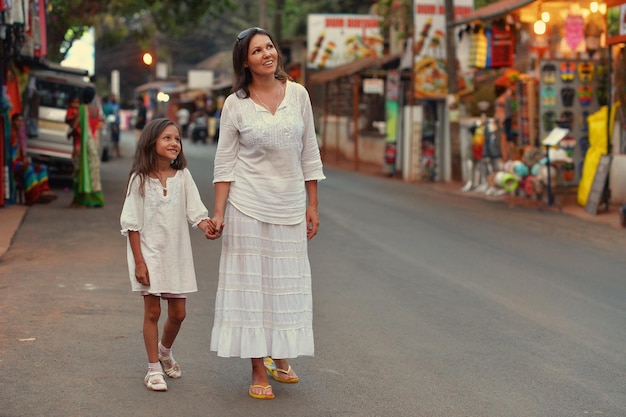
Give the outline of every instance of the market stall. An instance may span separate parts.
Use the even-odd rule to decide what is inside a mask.
[[[585,157],[590,146],[589,118],[597,115],[610,102],[610,52],[607,47],[606,4],[602,2],[545,0],[541,1],[503,0],[475,11],[455,22],[461,43],[469,44],[467,56],[459,56],[462,71],[465,66],[474,69],[476,79],[489,80],[493,83],[476,84],[474,100],[486,103],[484,111],[468,106],[468,112],[473,122],[464,124],[470,126],[480,123],[482,111],[485,122],[495,121],[498,130],[500,150],[495,156],[502,158],[481,171],[482,183],[487,183],[486,192],[502,189],[504,185],[492,180],[496,173],[503,172],[517,176],[517,191],[533,197],[542,193],[549,178],[565,189],[575,189],[584,178]],[[544,149],[540,144],[556,127],[567,129],[567,134],[549,149]],[[556,151],[560,158],[541,170],[548,150]],[[469,147],[478,140],[473,133],[465,133],[465,144]],[[473,163],[484,164],[484,154]],[[501,85],[509,86],[504,90],[497,87]]]

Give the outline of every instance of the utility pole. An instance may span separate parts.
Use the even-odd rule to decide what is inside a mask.
[[[282,19],[284,4],[284,0],[275,0],[274,26],[273,31],[274,29],[274,34],[276,41],[280,44],[282,40]]]
[[[268,28],[267,7],[267,0],[261,0],[259,3],[259,26],[264,29],[266,30],[270,30],[270,28]]]
[[[446,40],[446,57],[447,55],[446,69],[448,81],[448,94],[447,101],[449,125],[451,166],[451,176],[453,181],[462,181],[462,166],[461,155],[460,132],[460,106],[458,92],[457,65],[456,39],[454,23],[454,0],[445,0]]]

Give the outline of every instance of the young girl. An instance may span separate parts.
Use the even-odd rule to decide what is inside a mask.
[[[141,133],[128,181],[127,192],[121,215],[121,234],[128,237],[127,256],[132,290],[141,292],[144,300],[143,336],[149,363],[144,383],[148,390],[167,391],[163,372],[172,378],[181,378],[181,368],[172,356],[171,348],[186,314],[185,305],[187,294],[197,290],[188,223],[200,229],[209,237],[214,232],[208,216],[208,210],[202,202],[196,185],[187,167],[187,162],[182,149],[181,135],[177,126],[170,120],[161,118],[151,121]],[[160,342],[158,326],[161,309],[161,297],[168,301],[168,315]]]

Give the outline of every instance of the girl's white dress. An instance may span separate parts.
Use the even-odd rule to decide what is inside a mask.
[[[299,84],[287,82],[284,99],[274,115],[248,98],[240,98],[234,93],[226,99],[221,117],[220,134],[215,160],[214,182],[230,182],[230,190],[225,212],[218,286],[210,349],[222,357],[255,358],[269,356],[276,358],[292,358],[302,355],[314,355],[314,347],[311,272],[307,251],[306,206],[305,181],[325,179],[314,127],[312,109],[307,91]]]
[[[177,294],[196,292],[197,288],[189,229],[189,225],[196,227],[203,220],[208,218],[208,211],[201,199],[196,184],[187,168],[176,172],[175,177],[167,178],[166,185],[167,192],[164,196],[164,189],[158,179],[146,178],[144,197],[139,194],[139,177],[133,176],[130,181],[120,219],[122,235],[127,236],[129,231],[139,231],[142,253],[148,269],[150,280],[150,286],[141,285],[135,278],[135,263],[130,243],[127,243],[127,257],[130,282],[133,291],[146,291],[152,294],[170,293]]]

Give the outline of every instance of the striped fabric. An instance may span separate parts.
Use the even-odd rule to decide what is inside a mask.
[[[269,356],[276,358],[295,358],[299,355],[314,355],[314,342],[312,324],[312,307],[311,274],[307,251],[306,226],[304,221],[297,225],[276,225],[260,222],[245,215],[228,203],[226,208],[222,252],[219,270],[219,280],[215,308],[215,319],[211,337],[211,351],[216,351],[219,357],[257,358]]]

